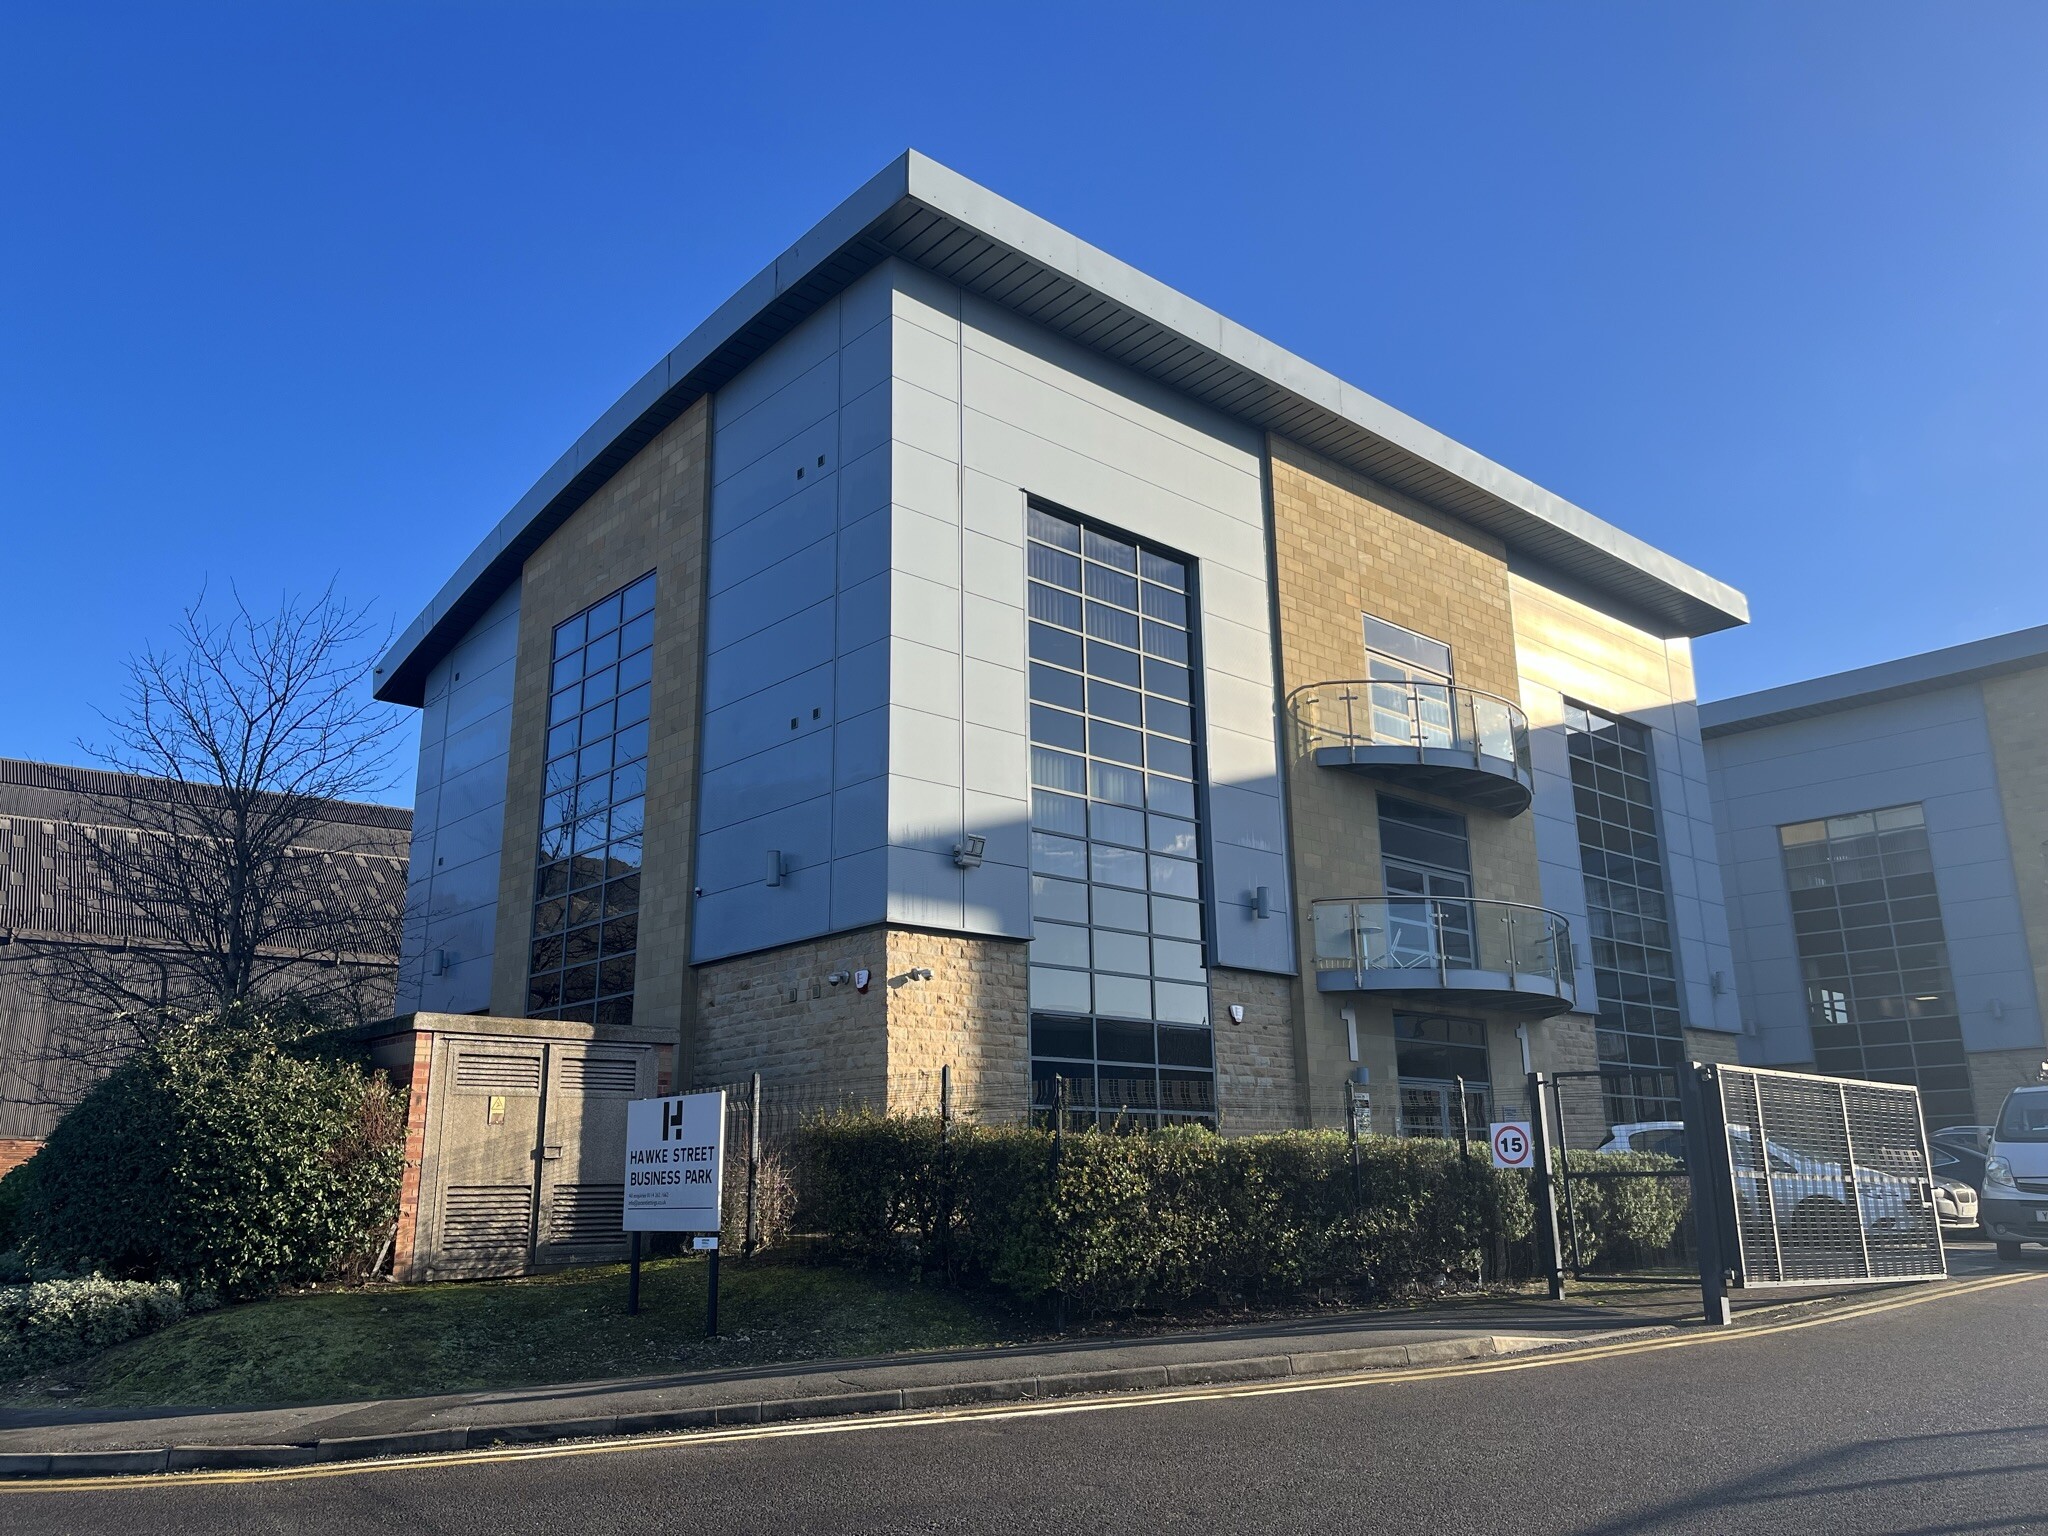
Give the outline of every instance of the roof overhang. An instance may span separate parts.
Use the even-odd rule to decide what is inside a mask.
[[[414,706],[422,701],[426,673],[518,575],[526,559],[602,484],[695,400],[723,385],[825,301],[889,256],[913,262],[1221,411],[1293,441],[1493,534],[1511,547],[1618,600],[1671,635],[1700,635],[1748,622],[1744,595],[1544,489],[913,150],[864,185],[734,295],[614,404],[504,517],[395,643],[376,670],[377,697]]]
[[[2048,665],[2048,624],[1700,705],[1701,737],[1711,739],[1978,682],[1998,676]]]

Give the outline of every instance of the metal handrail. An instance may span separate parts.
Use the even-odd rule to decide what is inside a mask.
[[[1406,971],[1434,972],[1438,986],[1448,986],[1451,971],[1503,974],[1517,990],[1524,975],[1538,977],[1554,986],[1563,997],[1575,1000],[1577,977],[1567,918],[1533,904],[1474,898],[1381,896],[1312,903],[1312,920],[1317,971],[1350,971],[1361,977]]]
[[[1512,762],[1521,778],[1532,777],[1527,715],[1518,704],[1494,694],[1457,684],[1365,679],[1338,679],[1302,685],[1288,693],[1285,704],[1304,756],[1321,747],[1402,747],[1414,750],[1419,761],[1428,750],[1468,752],[1477,768],[1487,757]],[[1389,716],[1403,722],[1399,731],[1382,728]]]

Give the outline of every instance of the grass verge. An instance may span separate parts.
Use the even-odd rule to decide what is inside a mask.
[[[0,1402],[50,1407],[52,1381],[78,1389],[61,1398],[66,1407],[256,1407],[479,1390],[898,1352],[988,1346],[1032,1336],[1032,1325],[986,1300],[852,1270],[767,1263],[725,1264],[721,1274],[721,1337],[703,1336],[708,1264],[689,1257],[650,1261],[643,1268],[641,1313],[625,1315],[626,1266],[585,1267],[529,1279],[322,1292],[279,1297],[199,1315],[40,1379],[0,1385]]]

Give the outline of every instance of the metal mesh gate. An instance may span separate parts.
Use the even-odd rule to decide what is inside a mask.
[[[1723,1166],[1712,1181],[1723,1205],[1720,1227],[1731,1239],[1723,1256],[1737,1286],[1754,1287],[1945,1277],[1946,1265],[1932,1193],[1932,1174],[1916,1088],[1722,1065],[1701,1071],[1702,1098],[1714,1121],[1709,1149]]]

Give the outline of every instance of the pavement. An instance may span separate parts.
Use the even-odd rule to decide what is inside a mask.
[[[378,1528],[472,1536],[665,1531],[770,1532],[1187,1532],[1626,1536],[1636,1533],[1884,1533],[1889,1536],[2040,1531],[2048,1524],[2048,1428],[2039,1385],[2048,1347],[2048,1253],[2031,1253],[2018,1267],[1954,1284],[1891,1289],[1811,1308],[1780,1309],[1725,1331],[1691,1326],[1449,1365],[949,1408],[292,1468],[126,1478],[0,1482],[0,1526],[13,1536],[128,1529],[321,1535]]]
[[[1275,1324],[839,1361],[290,1408],[143,1413],[41,1408],[0,1410],[0,1477],[87,1475],[246,1466],[276,1466],[536,1442],[1244,1380],[1281,1379],[1489,1358],[1628,1332],[1666,1322],[1662,1308],[1509,1301],[1426,1313],[1360,1313]]]
[[[504,1390],[280,1408],[135,1411],[45,1407],[0,1409],[0,1478],[92,1476],[291,1466],[552,1442],[1239,1382],[1282,1381],[1438,1366],[1638,1337],[1697,1322],[1697,1293],[1682,1286],[1648,1287],[1592,1284],[1560,1304],[1536,1297],[1456,1301],[1434,1310],[1376,1311],[1142,1336],[1084,1337],[1010,1347],[794,1364]],[[1959,1279],[1993,1270],[1988,1246],[1981,1254],[1952,1250],[1951,1267]],[[1823,1293],[1768,1294],[1773,1311]]]

